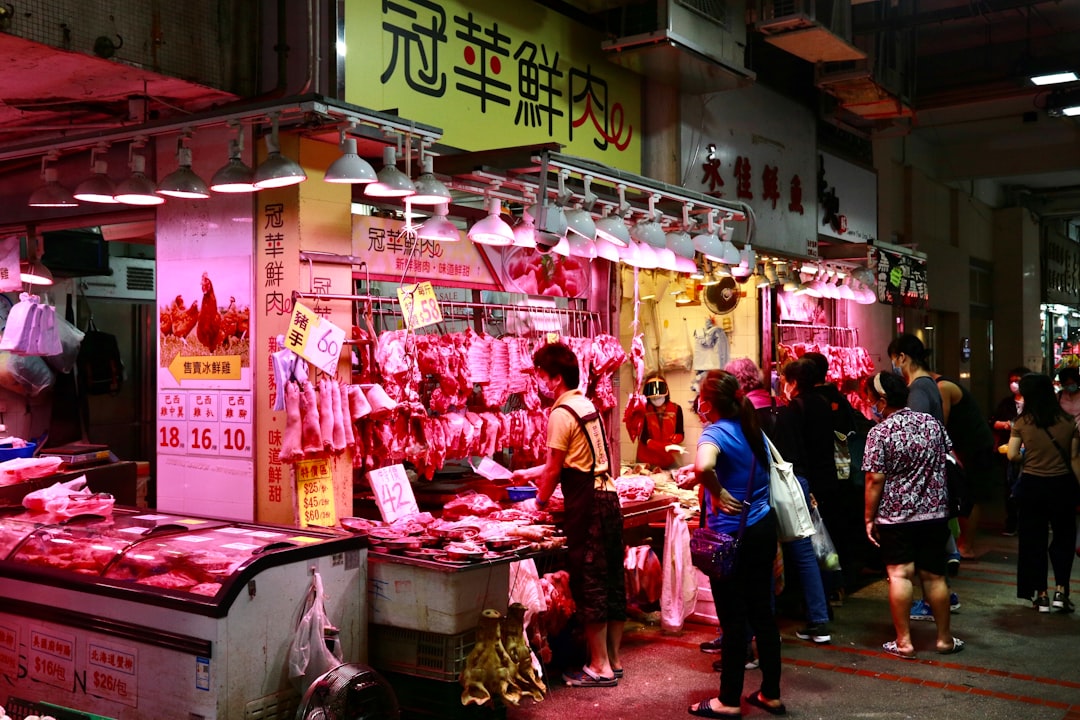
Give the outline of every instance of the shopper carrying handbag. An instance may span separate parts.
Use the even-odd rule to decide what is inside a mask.
[[[699,701],[687,709],[690,714],[702,717],[738,716],[742,700],[748,624],[756,640],[762,674],[761,688],[745,698],[748,703],[766,707],[775,714],[783,711],[780,695],[780,640],[771,603],[774,558],[777,545],[775,514],[769,504],[769,458],[753,405],[747,400],[736,376],[721,370],[712,370],[704,378],[694,407],[705,427],[698,445],[691,485],[701,483],[706,490],[701,510],[708,528],[735,537],[745,521],[733,574],[726,579],[709,580],[722,630],[720,696]],[[744,503],[750,504],[743,519]]]

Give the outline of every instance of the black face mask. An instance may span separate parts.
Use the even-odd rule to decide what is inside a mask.
[[[645,383],[643,393],[645,397],[650,397],[658,395],[668,396],[668,387],[665,380],[657,380],[653,379]]]

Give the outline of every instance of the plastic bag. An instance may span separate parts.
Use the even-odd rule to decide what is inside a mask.
[[[31,492],[24,496],[22,504],[26,509],[37,512],[46,512],[65,519],[79,515],[92,514],[110,517],[115,501],[111,495],[103,493],[93,493],[86,489],[86,476],[81,476],[70,481],[56,483],[51,486]]]
[[[664,575],[661,594],[661,626],[664,631],[677,632],[681,630],[685,621],[695,610],[697,591],[697,579],[690,558],[690,536],[688,524],[685,515],[676,503],[668,508],[662,566]]]
[[[693,351],[690,344],[687,322],[684,317],[681,333],[678,329],[673,329],[669,332],[663,333],[663,341],[660,353],[662,369],[666,371],[674,371],[678,370],[689,371],[693,366]]]
[[[816,504],[810,508],[810,512],[815,531],[811,538],[816,556],[821,567],[826,570],[831,571],[840,570],[839,558],[834,545],[817,508]]]
[[[53,372],[42,358],[37,356],[23,356],[0,350],[0,388],[28,397],[35,397],[44,391],[52,387],[55,382],[55,376]]]
[[[74,369],[84,334],[81,330],[61,316],[57,315],[55,319],[61,350],[58,354],[47,356],[44,361],[57,373],[69,373]]]
[[[321,576],[318,572],[314,572],[311,588],[305,597],[302,615],[297,625],[289,650],[289,677],[300,683],[299,689],[301,694],[319,677],[343,663],[340,648],[336,642],[337,629],[329,620],[326,614],[324,602],[324,592]],[[327,637],[335,638],[333,652],[327,645]]]

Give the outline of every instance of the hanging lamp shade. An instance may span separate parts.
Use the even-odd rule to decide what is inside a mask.
[[[178,168],[161,180],[156,190],[159,194],[177,198],[194,199],[205,199],[210,197],[210,191],[207,185],[192,169],[192,152],[190,148],[181,145],[177,150]]]
[[[522,216],[517,224],[513,227],[514,241],[514,246],[520,247],[533,248],[537,248],[536,235],[536,229],[533,221],[533,217],[526,211]]]
[[[676,254],[676,272],[683,274],[692,275],[697,272],[697,266],[693,258],[686,258],[686,257]]]
[[[714,231],[710,230],[694,237],[693,243],[694,248],[708,259],[722,263],[722,256],[723,250],[720,239]]]
[[[596,234],[596,225],[592,218],[590,213],[582,208],[575,208],[565,211],[565,215],[568,235],[577,235],[591,241],[595,240]]]
[[[549,251],[560,244],[567,232],[567,223],[564,209],[561,206],[546,202],[542,204],[536,203],[529,208],[528,213],[533,219],[536,230],[536,235],[537,248],[543,252]]]
[[[601,236],[599,234],[595,242],[597,257],[607,260],[614,263],[619,261],[620,251],[620,247]]]
[[[658,268],[671,271],[677,270],[677,260],[678,256],[668,248],[664,247],[659,249],[654,249]]]
[[[619,257],[619,261],[631,267],[640,267],[640,255],[639,244],[635,241],[631,240],[625,248],[618,248]]]
[[[447,218],[448,212],[447,203],[434,206],[434,215],[419,226],[416,231],[417,238],[439,242],[459,242],[461,238],[458,228]]]
[[[656,269],[659,265],[655,249],[649,243],[638,242],[638,266],[642,269]]]
[[[567,234],[566,241],[568,245],[569,255],[589,259],[597,258],[598,252],[594,241],[583,235],[574,232]]]
[[[65,208],[78,206],[78,202],[71,192],[58,183],[58,173],[55,167],[47,165],[42,173],[45,183],[34,191],[29,198],[28,204],[33,207]]]
[[[140,206],[147,206],[163,204],[166,200],[156,193],[157,189],[154,183],[145,175],[145,158],[142,154],[134,153],[131,159],[132,172],[129,177],[116,186],[115,197],[118,202],[125,204]]]
[[[626,247],[629,243],[631,239],[630,232],[622,218],[614,216],[606,215],[596,222],[595,228],[597,238],[602,238],[618,247]]]
[[[365,184],[374,182],[378,179],[375,169],[363,158],[358,155],[356,138],[346,136],[343,131],[340,146],[343,154],[333,162],[327,169],[324,175],[324,181],[339,184]]]
[[[468,232],[468,237],[474,242],[487,245],[500,246],[512,245],[514,241],[514,234],[511,228],[501,217],[501,201],[497,198],[490,198],[488,202],[488,215],[473,225]]]
[[[666,237],[661,225],[650,216],[650,217],[635,224],[634,228],[630,232],[632,238],[641,243],[647,244],[654,249],[658,249],[666,247]]]
[[[213,176],[210,183],[210,189],[219,193],[247,193],[254,192],[258,189],[254,186],[254,171],[241,160],[241,142],[237,139],[229,139],[229,160]]]
[[[40,260],[32,261],[23,259],[20,263],[20,280],[24,283],[41,286],[49,286],[54,284],[54,278],[52,272]]]
[[[387,146],[383,150],[384,166],[377,172],[377,181],[369,184],[365,188],[365,195],[373,197],[394,197],[399,198],[408,197],[416,194],[416,186],[407,175],[397,168],[396,152],[394,147]]]
[[[271,132],[265,138],[267,153],[267,158],[255,169],[254,185],[257,190],[295,185],[307,180],[307,176],[303,168],[295,161],[280,152],[279,137],[279,120],[276,113],[272,120]]]
[[[678,256],[692,260],[695,254],[695,250],[693,241],[689,234],[684,230],[677,230],[666,234],[665,239],[666,247],[672,251]]]
[[[422,173],[415,182],[416,193],[410,196],[410,202],[415,205],[434,205],[451,202],[452,196],[446,185],[433,174],[433,159],[429,156],[425,156],[423,160],[423,168]]]
[[[115,204],[119,202],[115,199],[115,186],[107,174],[107,161],[95,158],[92,175],[78,184],[73,194],[77,200],[102,204]]]

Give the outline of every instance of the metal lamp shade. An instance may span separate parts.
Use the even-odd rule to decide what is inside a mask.
[[[229,161],[213,175],[210,184],[211,191],[221,193],[248,193],[257,191],[254,185],[254,171],[241,160],[240,143],[233,138],[230,142]]]
[[[460,232],[454,224],[447,219],[447,208],[446,204],[436,206],[434,215],[419,226],[416,232],[417,238],[439,242],[457,242],[461,240]]]
[[[514,244],[514,233],[508,224],[500,217],[501,205],[497,198],[492,198],[489,202],[489,214],[471,227],[468,232],[468,237],[475,243],[496,246],[505,246]]]
[[[183,147],[177,150],[178,165],[177,169],[162,179],[157,188],[159,194],[172,197],[192,199],[202,199],[209,198],[210,194],[208,186],[191,168],[192,160],[192,154],[189,148]]]
[[[157,194],[155,185],[145,174],[145,157],[136,154],[132,159],[133,172],[128,178],[116,186],[115,199],[120,203],[139,206],[159,205],[165,202],[164,198]]]
[[[593,259],[597,257],[598,253],[595,243],[592,239],[572,231],[566,238],[571,256]]]
[[[593,241],[596,235],[596,226],[589,212],[580,208],[565,211],[565,215],[568,235],[575,234],[588,240]]]
[[[693,240],[693,244],[694,248],[708,259],[716,261],[721,261],[723,250],[720,239],[715,232],[708,232],[697,235]]]
[[[71,192],[57,182],[57,170],[53,167],[48,167],[44,172],[45,184],[37,189],[31,194],[28,204],[34,207],[53,207],[57,208],[70,207],[76,207],[78,202]]]
[[[82,181],[75,189],[74,196],[78,201],[106,204],[115,204],[119,202],[115,199],[115,186],[107,175],[107,166],[105,162],[100,160],[95,162],[94,171],[90,177]]]
[[[640,243],[646,244],[655,249],[666,248],[666,237],[661,225],[650,218],[636,224],[630,233],[632,238]]]
[[[595,223],[595,228],[597,239],[602,238],[617,247],[626,247],[629,243],[631,239],[630,232],[625,223],[621,218],[612,216],[605,216]]]
[[[307,180],[307,175],[301,166],[290,158],[283,155],[276,150],[269,153],[267,157],[255,171],[254,186],[257,190],[295,185]]]
[[[410,178],[396,167],[396,155],[394,147],[386,147],[383,152],[384,162],[384,167],[377,172],[377,181],[366,186],[365,195],[376,197],[408,197],[416,194],[416,186]]]
[[[371,164],[357,154],[357,142],[355,138],[346,138],[342,144],[342,155],[333,162],[327,169],[324,175],[324,181],[332,183],[345,184],[363,184],[375,182],[377,178],[377,174]]]
[[[690,259],[694,259],[695,251],[694,244],[689,234],[684,231],[676,231],[667,234],[665,239],[667,248],[673,251],[677,256]]]

